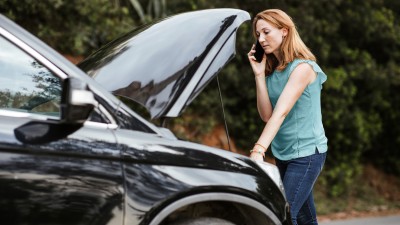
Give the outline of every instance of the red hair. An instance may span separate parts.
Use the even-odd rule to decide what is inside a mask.
[[[279,29],[285,28],[288,32],[282,42],[281,47],[282,61],[278,62],[277,58],[272,54],[267,54],[266,67],[266,75],[270,74],[276,69],[281,70],[285,69],[288,64],[296,58],[316,61],[316,58],[310,50],[304,43],[301,39],[296,29],[296,27],[291,17],[281,10],[277,9],[269,9],[264,11],[260,12],[254,17],[253,22],[253,34],[257,40],[258,38],[256,31],[256,25],[259,20],[263,20],[269,23]]]

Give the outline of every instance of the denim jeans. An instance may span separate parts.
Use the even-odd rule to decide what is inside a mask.
[[[283,183],[286,195],[290,208],[291,217],[293,225],[314,225],[318,224],[316,214],[313,196],[313,187],[324,165],[326,157],[326,153],[320,153],[316,149],[316,153],[310,156],[298,158],[286,161],[276,159],[276,164],[279,170]]]

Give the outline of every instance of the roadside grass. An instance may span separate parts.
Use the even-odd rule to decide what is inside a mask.
[[[400,180],[398,176],[388,175],[370,165],[364,165],[363,174],[356,178],[354,180],[353,184],[345,195],[337,197],[331,197],[328,193],[329,187],[325,187],[321,183],[317,181],[314,191],[314,196],[318,215],[324,216],[335,215],[338,217],[350,217],[352,216],[385,213],[395,212],[396,213],[400,212]]]

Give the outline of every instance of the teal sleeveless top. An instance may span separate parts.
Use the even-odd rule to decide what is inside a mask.
[[[306,87],[304,91],[284,120],[278,132],[272,142],[271,147],[273,155],[280,160],[288,160],[313,155],[317,149],[319,153],[323,153],[327,151],[327,140],[322,122],[321,103],[321,95],[322,85],[328,78],[315,61],[296,59],[288,64],[284,70],[280,71],[275,70],[271,75],[267,76],[266,80],[269,97],[273,108],[275,108],[277,101],[289,79],[290,75],[297,65],[301,63],[306,63],[310,64],[317,75],[316,79]]]

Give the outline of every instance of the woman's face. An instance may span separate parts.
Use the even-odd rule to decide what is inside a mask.
[[[257,21],[256,26],[256,33],[258,37],[258,40],[263,48],[266,54],[268,54],[273,53],[278,59],[279,55],[280,49],[283,39],[283,36],[286,36],[286,29],[279,29],[271,24],[264,20],[261,19]]]

